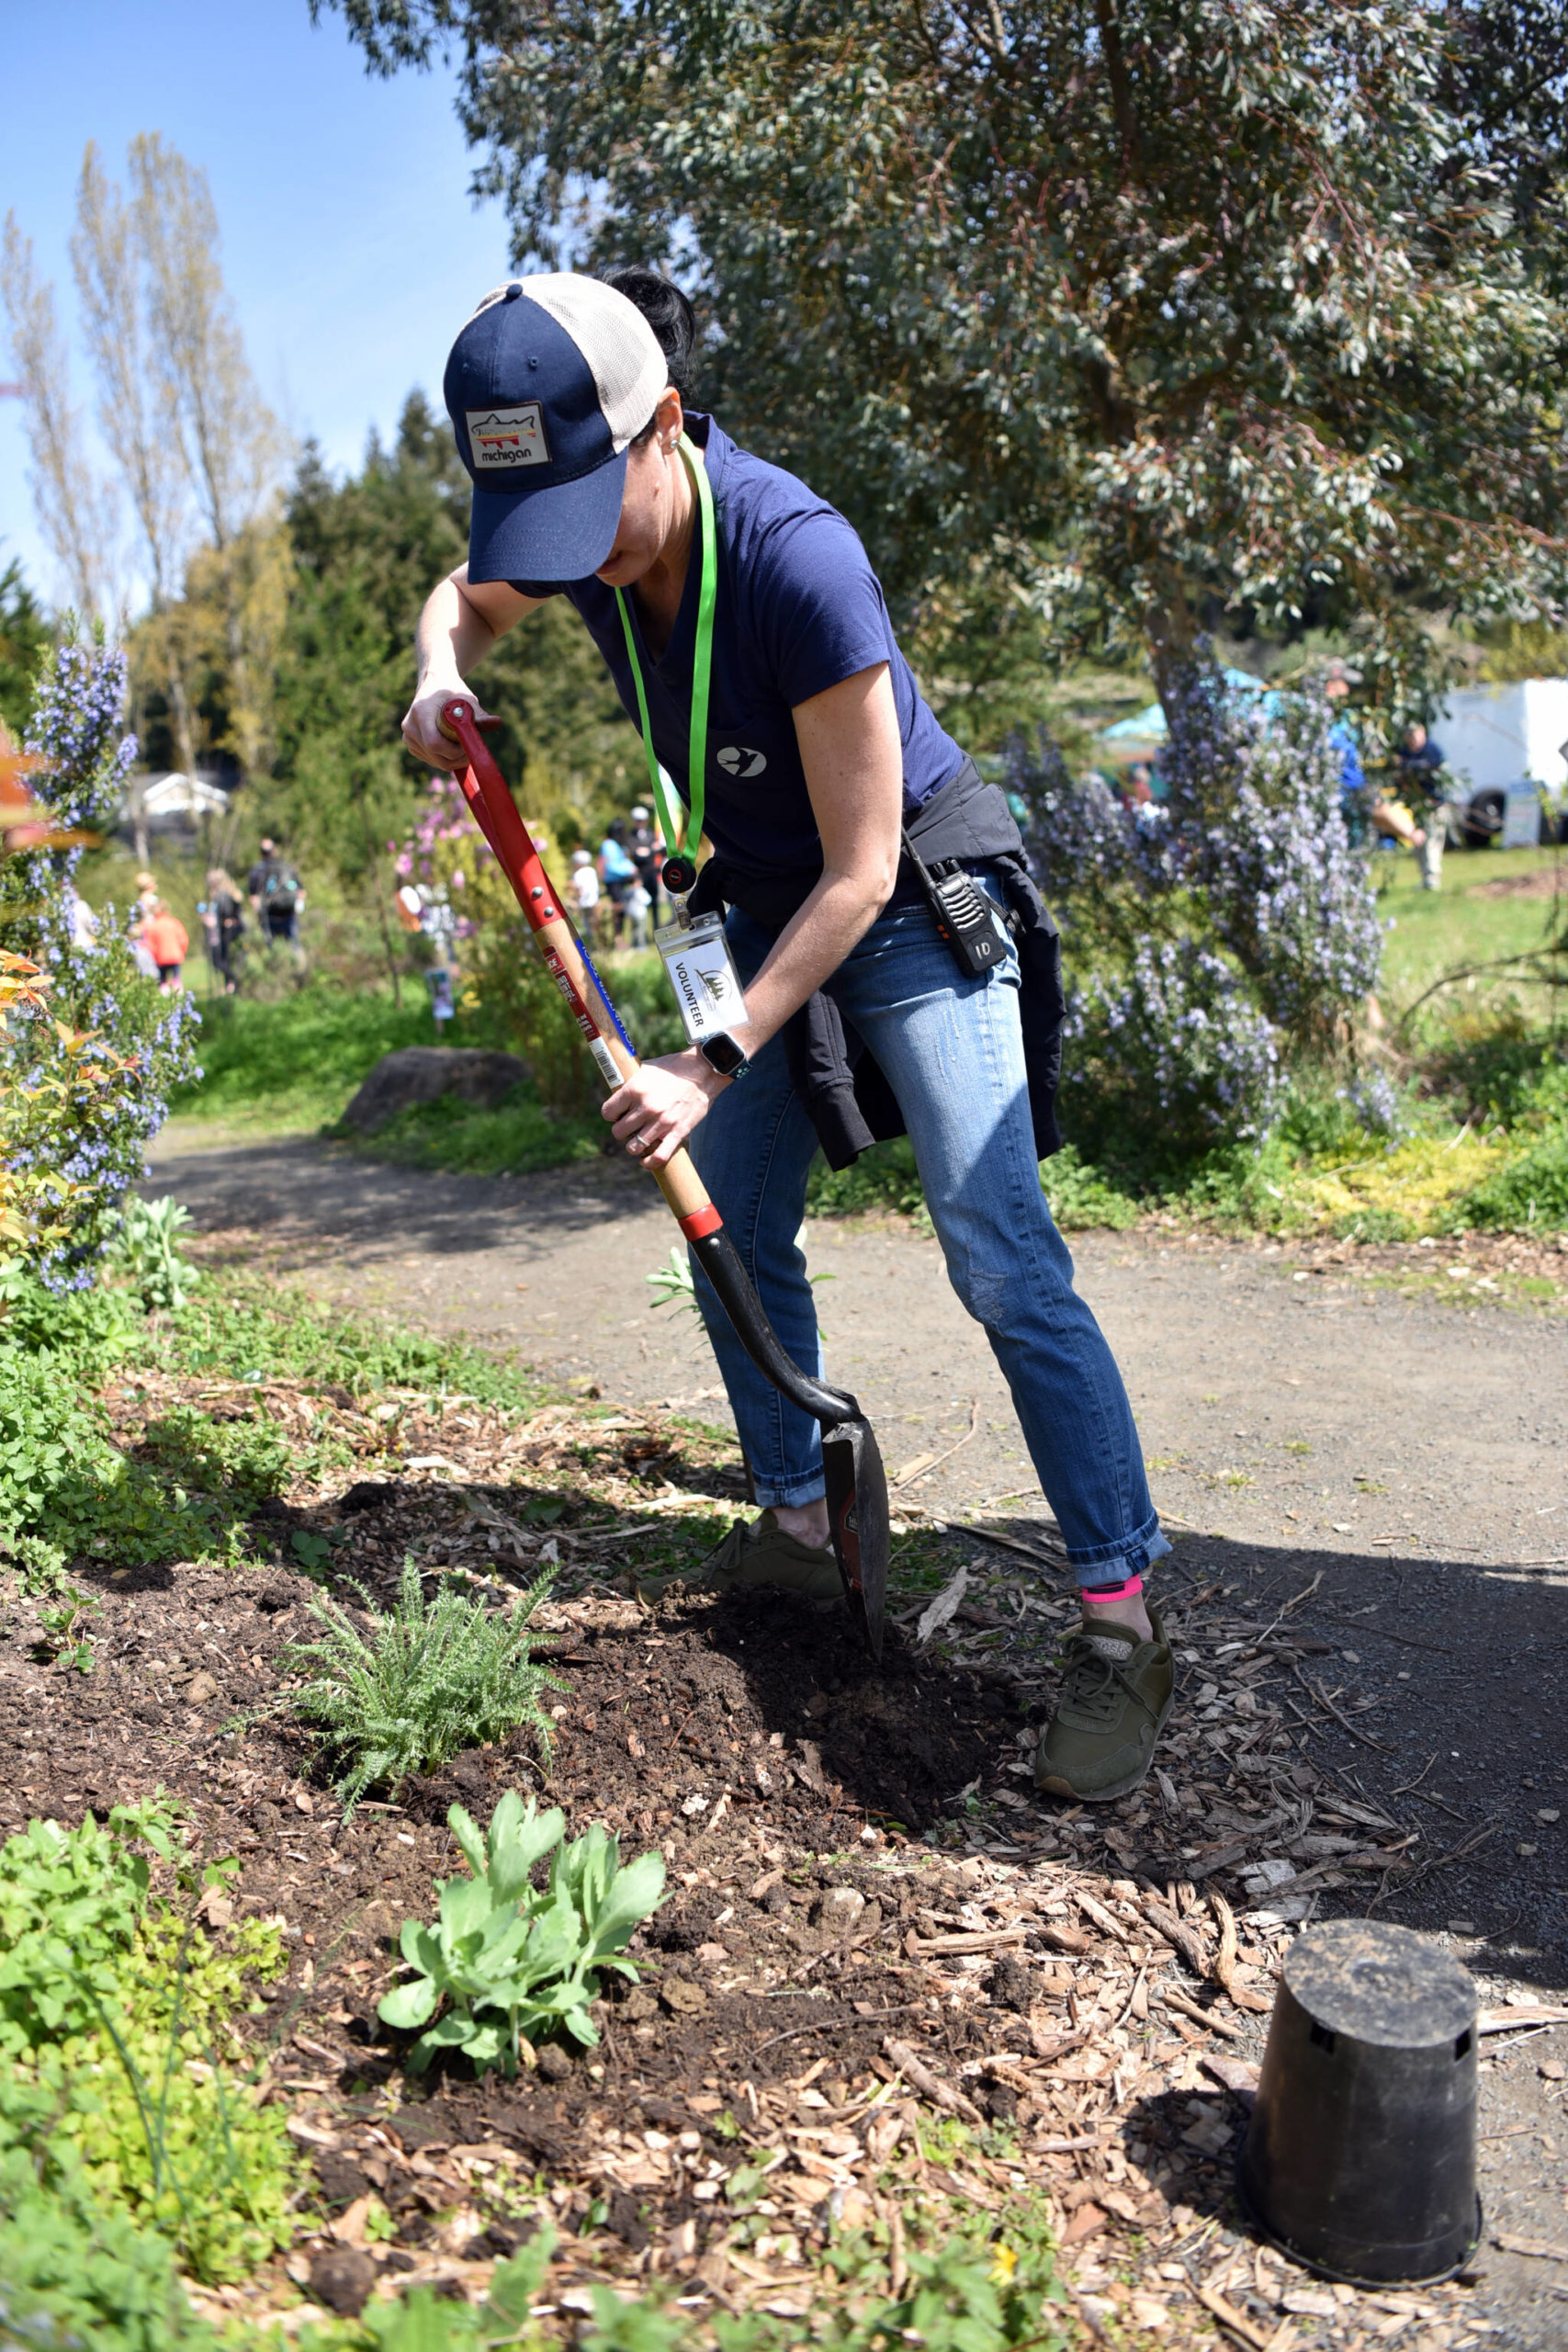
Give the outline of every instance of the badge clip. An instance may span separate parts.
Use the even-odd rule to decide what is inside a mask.
[[[694,1046],[716,1034],[739,1030],[749,1024],[744,995],[720,917],[714,913],[692,919],[682,910],[676,922],[654,932],[654,944],[663,961],[689,1042]]]

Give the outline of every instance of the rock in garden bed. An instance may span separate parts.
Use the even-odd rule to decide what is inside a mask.
[[[530,1066],[520,1057],[499,1050],[408,1046],[385,1055],[370,1071],[343,1114],[343,1124],[365,1135],[377,1132],[400,1113],[453,1093],[479,1109],[492,1108],[514,1087],[531,1078]]]

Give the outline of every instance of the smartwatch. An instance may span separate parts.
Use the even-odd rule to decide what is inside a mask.
[[[749,1073],[750,1064],[743,1049],[729,1033],[720,1032],[698,1042],[697,1049],[715,1071],[729,1080],[738,1080]]]

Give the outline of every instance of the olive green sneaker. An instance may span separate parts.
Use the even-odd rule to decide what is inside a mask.
[[[1037,1791],[1083,1803],[1110,1801],[1137,1789],[1149,1770],[1157,1737],[1170,1713],[1174,1697],[1174,1665],[1159,1616],[1149,1609],[1154,1639],[1141,1642],[1133,1629],[1111,1624],[1077,1631],[1068,1640],[1064,1657],[1064,1679],[1056,1708],[1036,1750],[1034,1779]]]
[[[772,1510],[765,1510],[754,1522],[735,1521],[722,1542],[695,1570],[663,1577],[637,1579],[635,1588],[638,1598],[650,1603],[672,1592],[694,1598],[717,1598],[734,1589],[775,1587],[821,1611],[843,1602],[842,1578],[831,1546],[811,1546],[784,1532]]]

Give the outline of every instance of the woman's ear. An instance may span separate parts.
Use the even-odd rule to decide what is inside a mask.
[[[660,397],[655,412],[655,423],[660,445],[666,454],[674,454],[684,428],[683,409],[680,392],[673,385],[669,385]]]

